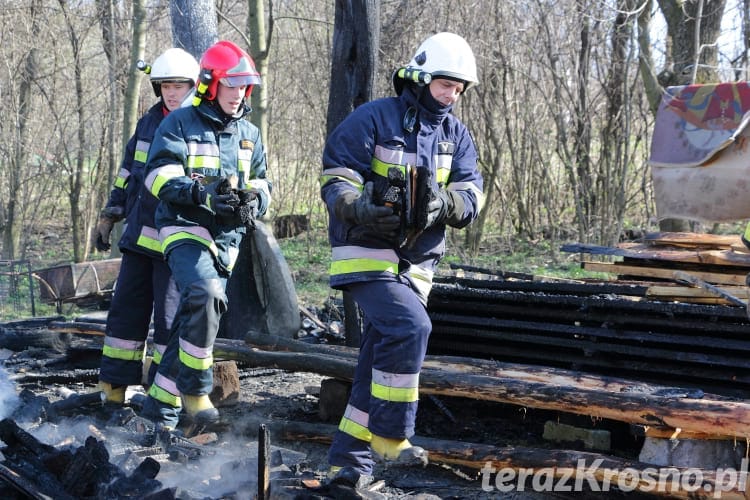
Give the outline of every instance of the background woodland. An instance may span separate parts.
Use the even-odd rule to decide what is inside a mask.
[[[205,0],[191,2],[172,0],[21,0],[0,2],[0,95],[3,113],[0,128],[0,226],[3,259],[45,258],[45,238],[53,232],[72,242],[68,258],[77,262],[94,258],[88,236],[106,199],[136,119],[156,100],[146,77],[134,68],[138,57],[150,61],[173,44],[174,24],[191,25],[201,15],[210,15],[220,36],[247,48],[263,73],[263,93],[254,92],[253,120],[263,125],[275,193],[269,218],[292,213],[309,215],[313,228],[324,230],[326,220],[319,192],[320,158],[330,116],[329,87],[352,76],[345,64],[332,64],[335,34],[357,36],[363,9],[376,30],[367,34],[376,42],[373,97],[392,95],[390,76],[394,69],[408,62],[421,40],[438,31],[454,31],[465,37],[475,51],[481,84],[466,94],[454,111],[472,130],[480,155],[487,202],[479,221],[467,231],[449,234],[455,247],[468,254],[491,253],[513,241],[543,242],[552,250],[563,240],[613,245],[626,230],[654,230],[657,224],[647,162],[655,114],[664,86],[746,79],[750,0],[408,0],[377,1]],[[678,230],[686,221],[673,221]],[[180,8],[190,12],[175,17]]]

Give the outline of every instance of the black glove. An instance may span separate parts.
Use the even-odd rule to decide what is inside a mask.
[[[113,228],[114,224],[113,220],[104,216],[100,216],[100,217],[95,230],[96,238],[94,243],[97,250],[102,252],[111,250],[110,238],[110,234]]]
[[[209,208],[215,215],[223,217],[232,217],[235,213],[235,207],[239,205],[239,198],[236,193],[232,192],[225,178],[220,181],[209,185],[208,189],[196,181],[193,185],[192,197],[194,202],[199,205],[203,205]],[[226,182],[226,190],[224,185]]]
[[[373,203],[373,190],[374,186],[371,181],[365,184],[362,194],[347,192],[340,197],[335,204],[334,209],[334,214],[340,219],[352,225],[365,225],[382,234],[388,234],[393,233],[399,229],[400,223],[400,218],[394,214],[391,207],[377,205]]]
[[[257,218],[259,211],[259,192],[255,189],[252,188],[247,190],[241,190],[237,192],[239,199],[239,205],[237,209],[237,214],[241,223],[251,228],[255,228],[255,219]]]
[[[124,211],[122,207],[117,206],[113,206],[102,209],[95,231],[96,237],[94,243],[96,249],[102,252],[111,250],[110,235],[115,223],[123,219],[123,215]]]
[[[204,203],[207,206],[217,215],[223,217],[229,217],[235,214],[235,206],[237,206],[239,201],[237,195],[233,193],[227,194],[214,194],[206,193],[206,199]]]
[[[427,217],[425,229],[440,224],[456,225],[460,223],[463,216],[464,208],[464,202],[462,196],[456,192],[439,189],[433,196],[427,207]]]

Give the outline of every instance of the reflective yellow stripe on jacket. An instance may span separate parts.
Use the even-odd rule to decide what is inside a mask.
[[[343,246],[332,248],[332,260],[330,270],[332,276],[352,273],[372,271],[386,272],[394,274],[398,274],[398,268],[399,258],[394,250],[390,249],[374,249],[357,246]]]
[[[164,184],[170,180],[177,177],[181,177],[185,175],[185,171],[181,164],[167,164],[152,170],[147,176],[145,180],[145,186],[155,197],[159,198],[159,193]]]
[[[167,249],[169,245],[179,240],[187,239],[195,241],[208,248],[213,254],[218,256],[218,249],[210,233],[206,228],[199,226],[166,226],[159,230],[159,239],[161,243],[161,247],[163,252]]]

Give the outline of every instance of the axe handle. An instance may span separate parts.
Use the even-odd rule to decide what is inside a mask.
[[[735,305],[746,307],[747,303],[746,302],[718,287],[704,281],[686,272],[677,270],[673,273],[673,277],[676,281],[693,285],[704,289],[715,295],[725,299]]]

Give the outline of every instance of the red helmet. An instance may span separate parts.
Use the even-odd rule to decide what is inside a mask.
[[[213,100],[216,96],[217,87],[220,82],[229,87],[247,86],[245,98],[250,96],[254,85],[261,84],[260,75],[257,71],[253,60],[246,52],[230,41],[219,41],[205,51],[200,61],[200,75],[201,83],[198,90],[204,93],[204,99]],[[200,88],[205,85],[205,90]]]

